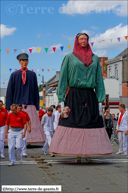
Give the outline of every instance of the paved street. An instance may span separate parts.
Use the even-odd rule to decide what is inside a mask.
[[[87,163],[83,157],[82,163],[77,163],[75,157],[60,157],[58,156],[52,157],[49,155],[42,155],[42,144],[32,145],[28,147],[28,158],[23,158],[23,163],[19,165],[18,159],[16,163],[13,167],[8,167],[8,149],[6,144],[5,146],[5,154],[6,158],[0,160],[1,174],[1,185],[62,185],[62,192],[70,193],[71,192],[81,193],[84,192],[93,192],[102,193],[104,192],[109,193],[114,193],[118,192],[120,193],[124,193],[128,191],[127,178],[128,180],[128,172],[127,168],[128,164],[128,157],[121,155],[115,155],[118,149],[118,146],[114,141],[113,144],[114,153],[110,156],[93,158],[93,163]]]

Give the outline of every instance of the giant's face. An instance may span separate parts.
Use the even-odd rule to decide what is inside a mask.
[[[22,69],[26,69],[28,65],[28,60],[24,59],[23,59],[19,61],[19,65],[20,64]]]
[[[82,47],[86,47],[88,43],[88,39],[86,35],[81,35],[80,37],[79,35],[78,41],[81,46]]]

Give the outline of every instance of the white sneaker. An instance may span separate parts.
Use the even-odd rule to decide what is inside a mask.
[[[128,156],[127,152],[126,154],[125,152],[124,154],[121,155]]]
[[[51,153],[51,157],[54,157],[53,153],[52,155]]]
[[[13,166],[14,164],[15,163],[9,162],[8,166]]]
[[[120,155],[124,153],[123,152],[121,153],[122,152],[117,152],[116,155]]]
[[[19,163],[22,164],[22,160],[19,160]]]
[[[47,155],[47,153],[43,151],[43,154],[46,155]]]
[[[0,156],[1,159],[5,159],[5,156],[3,155]]]

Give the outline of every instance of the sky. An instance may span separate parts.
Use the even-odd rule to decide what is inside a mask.
[[[56,72],[60,70],[61,64],[65,55],[72,52],[76,34],[80,32],[86,32],[89,36],[89,43],[95,42],[91,46],[92,52],[100,57],[107,57],[110,59],[115,57],[128,47],[128,39],[126,40],[124,36],[128,35],[127,28],[128,30],[127,19],[127,1],[78,1],[74,0],[70,1],[32,1],[28,1],[1,1],[1,12],[0,31],[1,29],[0,37],[1,41],[0,48],[1,61],[0,62],[1,68],[0,87],[6,88],[11,73],[16,69],[20,69],[20,65],[16,57],[19,54],[25,49],[25,53],[29,54],[29,62],[28,69],[33,70],[37,75],[38,84],[41,84],[42,76],[44,76],[44,81],[48,81]],[[28,49],[33,49],[31,54]],[[63,51],[59,48],[63,45]],[[57,47],[54,53],[53,47]],[[38,54],[37,48],[41,48]],[[49,48],[46,54],[45,48]],[[6,49],[10,49],[8,55]],[[14,49],[18,50],[14,54]],[[119,42],[117,38],[121,38]],[[72,48],[69,50],[68,46]]]

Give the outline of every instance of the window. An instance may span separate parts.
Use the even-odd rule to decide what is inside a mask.
[[[112,73],[111,75],[111,68],[109,68],[109,76],[107,77],[111,77]]]
[[[119,68],[115,67],[115,78],[118,79],[118,69]]]

